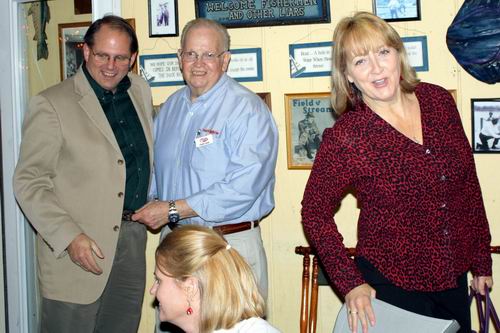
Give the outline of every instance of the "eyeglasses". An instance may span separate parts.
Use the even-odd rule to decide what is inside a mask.
[[[186,62],[195,62],[199,59],[203,62],[213,62],[222,55],[228,51],[222,51],[221,53],[217,54],[213,52],[205,52],[200,55],[194,51],[180,51],[180,55],[182,59]]]
[[[96,61],[100,63],[107,63],[112,59],[116,64],[120,65],[124,65],[129,63],[131,59],[131,57],[126,56],[122,55],[110,56],[109,54],[103,53],[95,53],[91,48],[91,51]]]

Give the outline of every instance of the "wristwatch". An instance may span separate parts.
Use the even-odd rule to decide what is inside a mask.
[[[175,201],[173,200],[169,200],[169,210],[168,215],[169,223],[176,223],[180,220],[180,216],[176,207]]]

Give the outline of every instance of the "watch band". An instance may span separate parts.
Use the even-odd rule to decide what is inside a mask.
[[[169,208],[168,217],[169,223],[176,223],[179,221],[180,217],[180,216],[176,207],[175,201],[173,200],[169,200]]]

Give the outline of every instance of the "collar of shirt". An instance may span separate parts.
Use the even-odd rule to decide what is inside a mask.
[[[218,89],[221,87],[225,84],[226,84],[229,78],[225,72],[221,77],[214,86],[205,93],[200,96],[193,102],[191,100],[191,90],[189,87],[186,90],[184,97],[190,104],[200,103],[204,103],[214,97],[221,93],[222,93],[222,89]]]
[[[96,95],[99,101],[106,101],[113,96],[113,92],[112,92],[101,87],[94,79],[87,70],[85,62],[82,66],[83,71],[88,81]],[[120,95],[127,92],[131,85],[131,82],[127,74],[119,83],[115,94],[116,95]]]

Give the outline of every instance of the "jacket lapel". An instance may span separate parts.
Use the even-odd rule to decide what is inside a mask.
[[[98,129],[99,129],[116,151],[122,154],[112,129],[96,96],[85,76],[81,68],[75,75],[74,81],[75,83],[75,92],[82,96],[78,103]]]
[[[152,152],[153,142],[151,124],[150,120],[152,115],[148,115],[145,106],[148,103],[152,103],[152,101],[145,100],[141,92],[141,89],[139,85],[135,84],[135,80],[131,79],[132,85],[128,90],[129,95],[136,110],[138,116],[140,120],[149,149],[150,163],[152,162]]]

